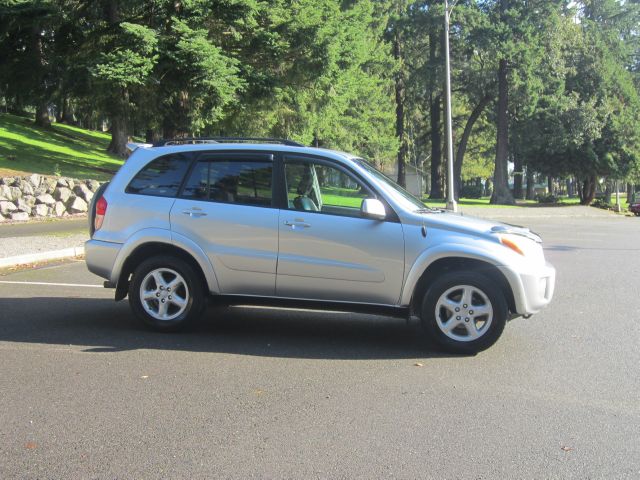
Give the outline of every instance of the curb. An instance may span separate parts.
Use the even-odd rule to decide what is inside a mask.
[[[84,255],[84,247],[76,247],[30,254],[19,255],[5,258],[0,258],[0,268],[4,268],[44,261],[58,260],[67,258],[78,257]]]

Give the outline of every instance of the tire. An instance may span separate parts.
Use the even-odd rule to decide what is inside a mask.
[[[206,306],[206,297],[202,282],[199,276],[191,265],[182,259],[171,256],[157,256],[140,263],[134,271],[128,294],[130,306],[136,317],[148,326],[156,330],[166,332],[178,331],[188,326],[201,316]]]
[[[442,348],[448,352],[462,354],[473,354],[488,348],[498,340],[504,329],[508,315],[508,306],[503,293],[491,278],[476,272],[451,272],[440,277],[429,287],[423,298],[421,312],[422,324],[426,334]]]

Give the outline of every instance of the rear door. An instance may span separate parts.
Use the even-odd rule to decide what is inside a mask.
[[[339,164],[321,158],[289,155],[284,157],[283,174],[287,198],[281,202],[286,209],[281,210],[279,228],[280,234],[276,292],[278,296],[307,299],[388,304],[396,304],[399,299],[404,272],[404,240],[402,226],[388,206],[387,219],[382,221],[364,218],[359,211],[364,198],[376,198],[376,193],[354,174]]]
[[[170,216],[172,231],[184,236],[197,243],[208,256],[213,265],[222,294],[274,295],[278,244],[278,209],[273,207],[273,155],[268,153],[242,152],[216,152],[200,154],[193,166],[179,197],[174,204]]]

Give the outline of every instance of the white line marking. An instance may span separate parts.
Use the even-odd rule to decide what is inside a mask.
[[[62,283],[44,282],[38,282],[16,281],[0,281],[0,284],[17,284],[28,285],[51,286],[74,287],[99,288],[103,288],[103,285],[81,284]]]

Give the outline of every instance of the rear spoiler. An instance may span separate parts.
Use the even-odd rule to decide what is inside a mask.
[[[136,150],[140,148],[149,148],[153,147],[153,145],[148,143],[142,143],[130,142],[126,144],[126,147],[128,152],[128,156],[129,156]]]

